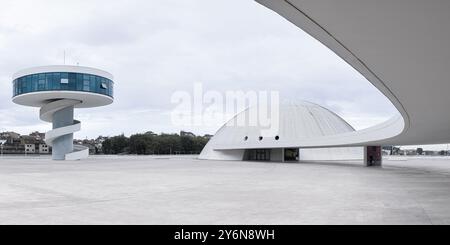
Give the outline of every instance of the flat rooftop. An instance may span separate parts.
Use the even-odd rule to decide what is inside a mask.
[[[426,158],[385,160],[383,168],[368,168],[357,162],[331,163],[298,163],[229,162],[197,160],[193,157],[113,157],[103,156],[76,162],[53,162],[46,158],[0,158],[0,224],[450,224],[450,158]]]

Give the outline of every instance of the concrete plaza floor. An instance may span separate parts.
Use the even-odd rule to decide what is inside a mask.
[[[450,159],[433,159],[385,160],[383,168],[366,168],[360,163],[311,163],[289,164],[276,163],[203,161],[188,157],[94,157],[80,162],[53,162],[45,158],[0,158],[0,224],[450,224]]]

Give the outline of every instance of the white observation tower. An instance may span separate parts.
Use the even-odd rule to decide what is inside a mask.
[[[88,157],[89,153],[89,148],[73,144],[73,133],[78,131],[82,128],[80,122],[74,119],[74,108],[85,108],[98,107],[108,105],[113,102],[113,76],[107,72],[93,68],[76,66],[65,66],[50,66],[30,68],[17,72],[13,77],[13,94],[12,101],[17,104],[35,107],[40,107],[40,116],[41,120],[53,123],[53,129],[45,134],[45,142],[53,148],[52,153],[53,160],[78,160]]]

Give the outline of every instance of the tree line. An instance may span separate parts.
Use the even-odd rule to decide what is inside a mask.
[[[148,132],[141,134],[135,134],[128,137],[122,135],[106,138],[102,144],[102,150],[103,154],[127,154],[150,155],[155,154],[159,155],[176,154],[199,154],[210,139],[210,136],[181,135],[177,134],[161,134],[159,135],[152,132]]]

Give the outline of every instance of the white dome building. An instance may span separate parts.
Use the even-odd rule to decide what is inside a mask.
[[[258,123],[251,123],[253,118],[258,118],[258,107],[252,107],[238,114],[220,129],[205,147],[199,157],[199,159],[219,160],[250,160],[273,161],[281,162],[286,161],[313,161],[342,160],[363,160],[363,147],[301,149],[301,146],[294,144],[300,139],[306,140],[324,136],[328,136],[355,131],[353,127],[337,115],[329,110],[315,104],[307,102],[301,102],[294,104],[284,104],[279,107],[277,120],[272,120],[271,124],[259,122],[265,120],[254,120]],[[274,113],[270,109],[267,114]],[[267,130],[271,127],[272,130]],[[267,125],[266,127],[260,125]]]

